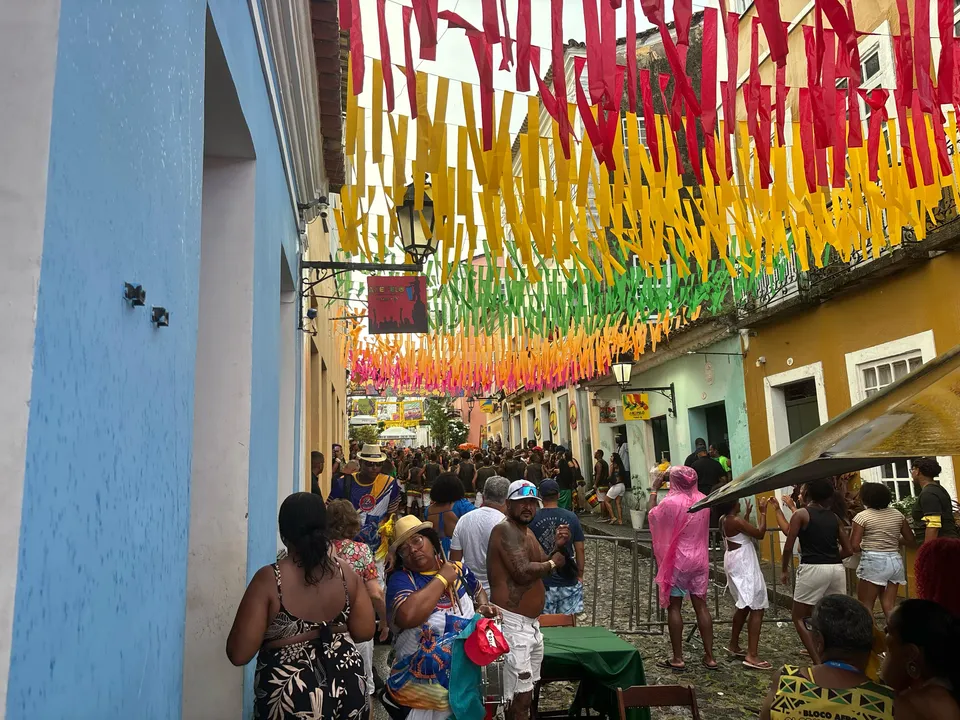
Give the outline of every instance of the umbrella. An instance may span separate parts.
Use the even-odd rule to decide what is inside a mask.
[[[416,438],[416,433],[402,427],[396,426],[387,429],[381,433],[379,437],[382,439],[389,440],[412,439]]]
[[[690,509],[694,511],[730,500],[919,456],[948,456],[960,454],[960,345],[954,348],[854,406],[752,468],[732,482],[716,490]]]

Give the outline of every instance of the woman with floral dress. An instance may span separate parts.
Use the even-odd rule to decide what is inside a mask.
[[[329,536],[332,542],[332,551],[335,556],[349,564],[363,581],[380,622],[380,642],[385,641],[389,634],[384,592],[372,552],[367,544],[352,539],[360,532],[361,524],[359,513],[350,501],[341,499],[330,502],[327,508],[328,518]],[[373,660],[373,639],[355,644],[363,659],[367,681],[367,694],[372,695],[374,691]]]
[[[310,493],[294,493],[283,502],[279,514],[279,528],[288,556],[260,569],[252,579],[242,599],[225,647],[230,662],[241,667],[257,655],[254,718],[265,720],[359,720],[367,714],[366,680],[362,658],[353,643],[372,639],[375,629],[373,607],[363,583],[348,564],[329,553],[325,505],[321,497]]]

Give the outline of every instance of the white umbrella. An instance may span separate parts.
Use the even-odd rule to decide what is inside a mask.
[[[356,426],[365,425],[375,425],[379,422],[377,418],[371,415],[357,415],[349,419],[349,423]]]
[[[380,436],[381,439],[392,440],[407,440],[416,438],[416,433],[402,427],[397,426],[386,429]]]

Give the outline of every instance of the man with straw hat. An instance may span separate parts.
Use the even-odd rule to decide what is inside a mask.
[[[358,454],[360,469],[356,476],[343,475],[333,483],[328,500],[348,499],[360,513],[361,529],[355,540],[368,544],[373,553],[382,578],[391,533],[389,527],[390,520],[399,508],[402,492],[397,480],[380,472],[386,457],[379,445],[365,444]]]

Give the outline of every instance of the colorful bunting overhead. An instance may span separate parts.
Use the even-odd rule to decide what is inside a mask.
[[[403,203],[407,183],[414,182],[417,198],[429,182],[439,251],[430,264],[432,332],[422,338],[365,338],[355,326],[341,338],[345,359],[358,381],[385,379],[394,386],[458,392],[483,387],[544,387],[599,376],[620,349],[639,354],[687,322],[722,309],[729,296],[745,297],[789,258],[803,271],[897,245],[908,226],[922,240],[946,191],[957,193],[958,155],[947,152],[956,139],[956,38],[943,43],[934,80],[928,0],[915,0],[918,20],[912,29],[907,0],[897,0],[900,33],[892,38],[896,57],[895,118],[887,116],[888,89],[862,90],[858,36],[851,0],[816,0],[813,25],[802,27],[804,58],[789,56],[788,31],[775,0],[758,1],[748,27],[750,55],[744,83],[737,78],[740,18],[722,7],[704,9],[699,45],[692,45],[690,0],[675,0],[675,39],[664,19],[663,0],[639,0],[644,15],[659,33],[670,75],[637,66],[635,0],[585,0],[586,57],[574,57],[574,86],[568,93],[562,39],[562,0],[551,0],[551,83],[539,75],[541,48],[531,44],[530,1],[520,0],[514,52],[504,0],[484,0],[481,28],[451,11],[437,11],[436,0],[417,0],[403,10],[404,66],[410,113],[391,112],[395,101],[382,0],[377,1],[381,59],[372,63],[372,108],[358,107],[363,81],[360,0],[340,0],[341,17],[351,33],[346,149],[358,178],[344,187],[334,219],[345,256],[380,261],[397,246],[395,218],[378,217],[374,241],[369,209],[381,195],[389,209]],[[472,87],[462,83],[465,123],[457,127],[446,120],[448,81],[439,82],[430,107],[426,75],[415,70],[410,23],[420,30],[419,59],[435,58],[438,19],[464,34],[471,47],[480,88],[479,120]],[[493,93],[494,47],[500,47],[500,70],[515,65],[517,89],[528,91],[531,69],[540,96],[528,98],[526,129],[514,136],[508,130],[514,95]],[[616,14],[626,12],[627,65],[616,63]],[[372,156],[380,182],[362,172],[368,161],[364,131],[366,115],[373,125]],[[790,59],[806,65],[806,84],[788,87],[785,69]],[[952,34],[952,3],[938,0],[938,30]],[[761,37],[776,68],[766,81],[761,72]],[[687,77],[687,63],[699,47],[699,78]],[[479,266],[462,261],[480,247],[486,256]],[[800,122],[787,122],[786,110],[793,97]],[[865,141],[859,101],[869,110]],[[740,94],[744,121],[733,121]]]

